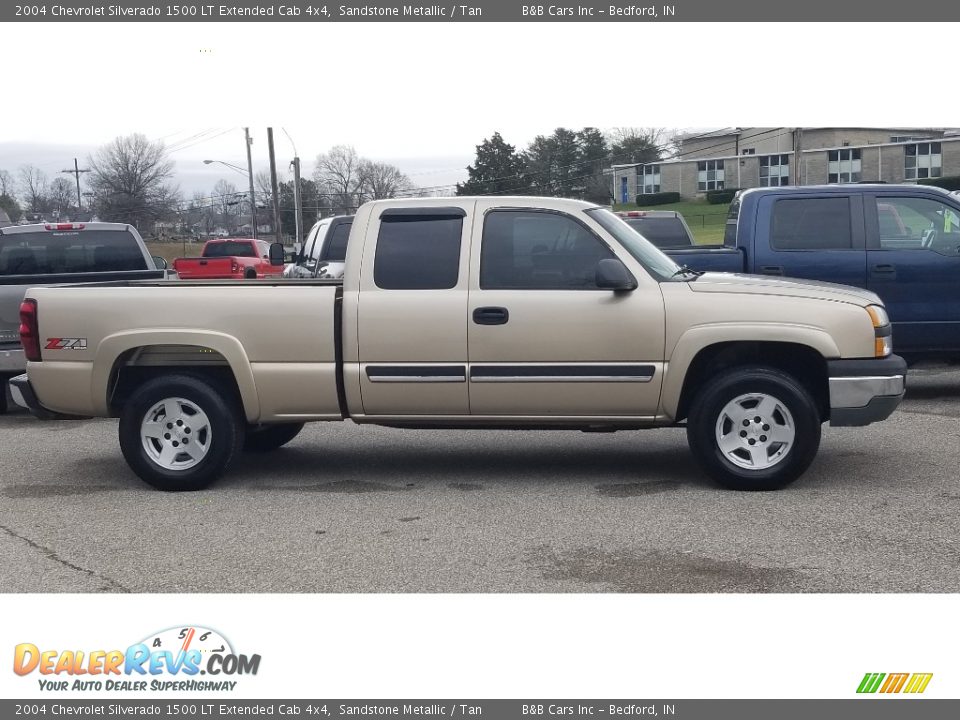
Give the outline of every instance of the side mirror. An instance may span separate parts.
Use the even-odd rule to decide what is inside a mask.
[[[637,281],[626,267],[619,259],[609,258],[598,261],[596,272],[596,284],[598,288],[619,291],[632,291],[638,287]]]
[[[168,263],[164,257],[158,256],[152,256],[156,269],[163,270],[168,269]]]
[[[269,260],[271,265],[280,265],[284,264],[285,254],[283,243],[271,243],[269,251]]]

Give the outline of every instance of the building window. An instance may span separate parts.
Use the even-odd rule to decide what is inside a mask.
[[[760,186],[765,187],[774,187],[784,185],[789,185],[789,177],[790,173],[789,162],[789,155],[783,154],[779,155],[763,156],[759,158],[759,174]]]
[[[697,162],[698,176],[698,190],[702,192],[713,190],[720,190],[724,188],[724,160],[708,160]]]
[[[890,137],[890,143],[913,142],[925,140],[929,140],[931,138],[927,136],[899,135],[894,135]]]
[[[661,174],[659,165],[646,165],[638,168],[638,179],[640,187],[640,192],[644,194],[657,193],[661,192]]]
[[[832,184],[857,182],[861,181],[861,148],[828,151],[828,183]]]
[[[745,148],[741,149],[741,154],[744,155],[755,155],[755,148]]]
[[[942,173],[942,164],[941,143],[937,142],[908,145],[904,146],[905,156],[905,179],[919,179],[941,177]]]

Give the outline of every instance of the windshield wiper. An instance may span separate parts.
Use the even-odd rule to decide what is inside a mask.
[[[702,271],[697,271],[693,269],[686,265],[682,265],[673,273],[671,277],[675,277],[681,275],[691,274],[695,277],[698,277],[705,273]]]

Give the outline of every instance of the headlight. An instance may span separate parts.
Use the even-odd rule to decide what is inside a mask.
[[[878,305],[868,305],[866,309],[871,319],[875,334],[875,357],[880,358],[889,356],[892,352],[892,330],[888,316],[884,308]]]

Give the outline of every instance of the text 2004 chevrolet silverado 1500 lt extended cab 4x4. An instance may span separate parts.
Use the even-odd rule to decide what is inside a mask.
[[[12,381],[19,401],[39,415],[118,416],[121,450],[136,474],[159,489],[200,489],[222,472],[238,448],[273,449],[292,439],[306,421],[343,420],[413,428],[548,428],[602,431],[674,426],[685,421],[691,450],[709,473],[724,486],[743,489],[775,489],[797,478],[815,457],[823,423],[861,425],[884,419],[894,410],[904,393],[905,362],[891,354],[889,322],[876,295],[854,288],[771,278],[686,273],[607,209],[579,201],[543,198],[437,198],[369,202],[360,209],[350,230],[344,279],[237,283],[124,283],[30,290],[22,309],[22,336],[29,360],[27,374]],[[49,338],[83,338],[82,346],[50,346]]]

